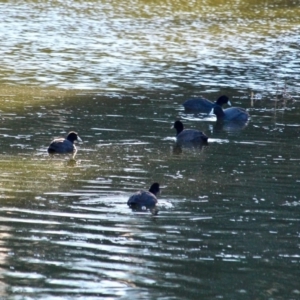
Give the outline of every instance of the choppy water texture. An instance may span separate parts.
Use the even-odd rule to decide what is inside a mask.
[[[300,247],[299,217],[300,195],[299,160],[299,93],[299,34],[300,14],[298,1],[232,1],[98,1],[0,2],[0,168],[0,219],[1,241],[0,264],[0,299],[254,299],[300,299],[299,277]],[[186,112],[181,105],[187,98],[201,94],[213,100],[220,94],[227,94],[234,105],[247,108],[252,117],[247,124],[217,124],[214,116]],[[160,182],[162,189],[159,199],[159,215],[132,212],[126,205],[128,197],[139,188],[148,189],[153,181]],[[178,147],[175,143],[175,130],[170,128],[177,117],[189,128],[201,129],[210,137],[207,147]],[[69,130],[76,130],[82,139],[75,161],[66,155],[49,157],[46,150],[52,138],[66,135]]]
[[[99,89],[138,88],[170,90],[181,87],[197,87],[202,91],[208,85],[218,87],[250,88],[262,90],[271,89],[275,81],[282,82],[286,81],[299,91],[299,29],[300,9],[298,1],[237,1],[136,1],[86,1],[82,2],[64,1],[51,1],[1,2],[2,19],[0,25],[1,82],[7,82],[67,88]]]

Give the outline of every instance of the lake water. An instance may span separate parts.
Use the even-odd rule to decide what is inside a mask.
[[[0,299],[89,299],[299,299],[300,232],[299,228],[300,186],[299,164],[300,94],[300,6],[298,1],[240,1],[236,0],[222,1],[117,1],[1,1],[0,40],[0,167],[0,223],[1,235],[0,268]],[[217,123],[214,116],[185,112],[181,104],[188,98],[201,95],[213,100],[222,94],[228,95],[233,105],[247,108],[252,118],[244,127]],[[137,189],[148,189],[155,180],[161,184],[158,215],[132,212],[126,205],[128,197]],[[210,137],[207,147],[178,147],[175,143],[175,130],[170,127],[179,118],[190,128],[200,129]],[[79,143],[76,161],[67,156],[48,157],[46,149],[53,138],[66,135],[70,130],[76,130],[83,141]]]

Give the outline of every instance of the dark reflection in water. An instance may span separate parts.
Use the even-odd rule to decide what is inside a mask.
[[[239,132],[246,128],[247,124],[248,126],[249,121],[245,122],[241,122],[223,121],[216,121],[214,125],[213,126],[214,131],[223,131],[232,132],[234,133]]]

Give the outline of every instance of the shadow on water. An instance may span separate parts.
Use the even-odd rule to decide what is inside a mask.
[[[214,125],[213,126],[213,130],[216,131],[225,131],[235,133],[240,132],[244,129],[246,128],[250,121],[245,122],[241,122],[227,121],[228,122],[220,121],[216,121]]]

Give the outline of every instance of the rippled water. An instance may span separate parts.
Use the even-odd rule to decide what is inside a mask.
[[[0,145],[0,188],[1,270],[0,299],[290,299],[299,299],[299,208],[300,202],[299,153],[299,5],[292,1],[233,1],[134,1],[121,3],[117,1],[53,2],[0,2],[3,17],[0,23]],[[220,94],[227,94],[234,105],[247,108],[252,117],[246,126],[217,124],[213,116],[185,112],[181,104],[187,98],[201,93],[213,100]],[[141,188],[147,189],[153,181],[160,182],[162,189],[159,199],[160,213],[156,216],[146,213],[134,213],[127,208],[126,202],[131,193]],[[208,146],[201,148],[177,147],[171,126],[176,118],[182,119],[186,127],[202,129],[210,137]],[[45,149],[54,137],[64,136],[69,130],[77,130],[82,140],[75,161],[66,156],[49,157]]]
[[[137,88],[156,89],[197,88],[197,92],[206,90],[207,86],[213,86],[219,89],[224,87],[249,88],[261,91],[272,91],[276,82],[281,84],[286,82],[299,92],[299,30],[300,8],[297,1],[237,1],[161,1],[146,1],[133,0],[124,2],[116,1],[90,1],[80,2],[66,1],[46,2],[28,1],[19,3],[11,2],[1,2],[1,9],[4,17],[0,23],[1,82],[29,84],[67,88],[98,89],[128,89]]]

